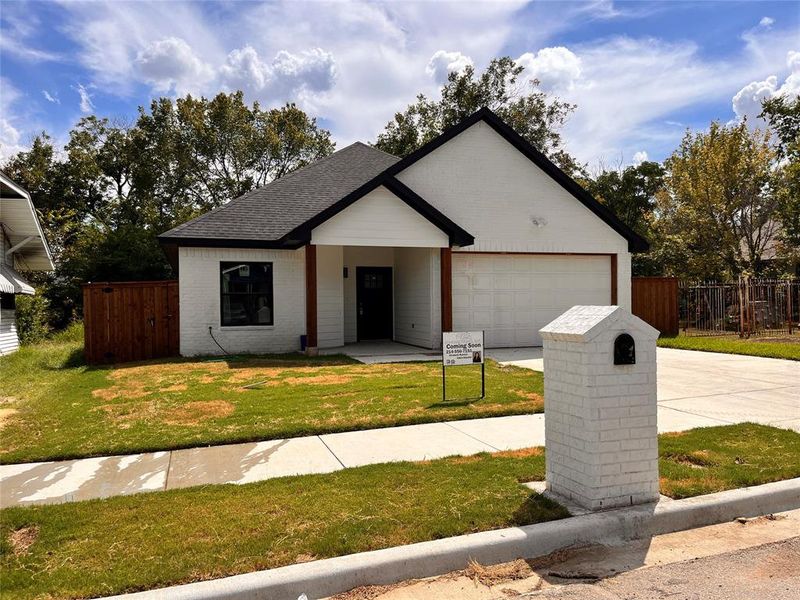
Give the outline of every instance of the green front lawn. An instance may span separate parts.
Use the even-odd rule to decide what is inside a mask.
[[[305,561],[564,517],[566,511],[518,483],[544,479],[544,455],[540,447],[526,450],[445,459],[427,462],[374,465],[327,474],[281,478],[248,485],[212,486],[50,506],[0,510],[0,564],[4,598],[79,597],[114,594],[271,568]],[[678,498],[800,476],[800,434],[758,425],[746,424],[702,429],[660,436],[661,492]]]
[[[393,463],[345,470],[330,474],[281,478],[242,486],[214,486],[35,508],[0,510],[0,561],[4,598],[79,597],[114,594],[235,574],[306,561],[492,529],[551,520],[567,516],[562,508],[517,483],[544,478],[544,461],[541,448],[532,451],[439,460],[426,463]]]
[[[543,381],[541,373],[514,367],[503,367],[491,361],[486,364],[486,399],[474,400],[480,393],[479,367],[455,367],[448,370],[448,402],[441,402],[441,362],[363,365],[343,356],[308,358],[300,354],[273,356],[155,361],[106,367],[88,367],[82,362],[81,343],[72,337],[26,347],[0,360],[0,464],[61,459],[260,440],[417,423],[543,412]]]
[[[659,338],[658,343],[659,347],[756,356],[794,360],[800,361],[800,336],[796,335],[777,340],[756,338],[744,339],[732,336],[687,336],[665,337]]]

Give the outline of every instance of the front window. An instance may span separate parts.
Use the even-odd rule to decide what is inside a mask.
[[[220,262],[221,276],[221,326],[274,325],[273,299],[272,263],[256,262]]]

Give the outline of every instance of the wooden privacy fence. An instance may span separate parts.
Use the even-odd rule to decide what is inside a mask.
[[[87,363],[97,363],[125,362],[174,356],[179,355],[178,310],[178,281],[163,281],[90,283],[83,285],[84,347]]]
[[[678,294],[679,288],[677,278],[665,277],[633,277],[632,282],[632,312],[639,317],[660,331],[662,335],[673,336],[678,334],[679,328]]]

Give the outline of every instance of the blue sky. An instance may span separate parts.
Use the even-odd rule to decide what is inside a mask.
[[[0,7],[0,158],[26,147],[33,134],[44,129],[62,144],[70,127],[84,114],[91,113],[132,121],[139,106],[160,95],[205,94],[242,88],[249,98],[270,106],[293,100],[331,129],[340,147],[355,140],[372,141],[388,120],[421,92],[434,96],[447,72],[470,63],[481,69],[494,56],[509,55],[525,66],[525,79],[538,78],[544,90],[578,105],[564,132],[569,151],[592,167],[630,164],[646,156],[660,161],[674,149],[686,128],[705,128],[712,119],[728,121],[757,114],[760,100],[771,95],[800,93],[800,2],[528,2],[518,0],[507,2],[193,2],[1,2]]]

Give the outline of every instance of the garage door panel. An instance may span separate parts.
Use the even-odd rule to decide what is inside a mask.
[[[611,295],[610,282],[610,260],[608,256],[484,255],[456,254],[453,258],[453,323],[456,330],[485,330],[487,347],[503,347],[527,345],[541,345],[539,329],[575,304],[609,304]]]
[[[496,291],[493,297],[494,299],[494,308],[499,309],[510,308],[514,307],[513,292],[509,291],[506,288],[506,291]]]
[[[494,290],[494,278],[492,274],[484,273],[474,273],[470,279],[471,289],[476,290]]]
[[[468,275],[464,274],[457,274],[453,271],[452,278],[452,287],[453,291],[462,290],[470,290],[470,279]]]
[[[532,277],[528,274],[514,274],[512,277],[512,288],[516,290],[529,290],[532,286]]]

